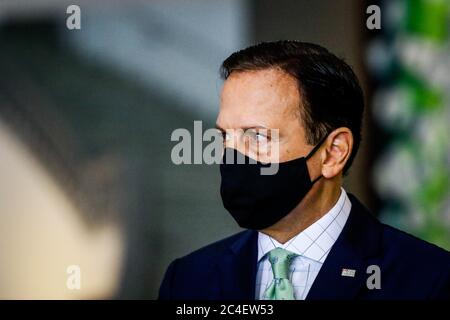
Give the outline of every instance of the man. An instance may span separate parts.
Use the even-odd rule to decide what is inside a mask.
[[[241,227],[249,229],[231,237],[205,247],[171,263],[160,288],[160,299],[419,299],[450,298],[450,253],[433,245],[378,222],[359,201],[341,187],[343,176],[351,165],[360,144],[364,99],[358,80],[347,64],[325,49],[317,45],[295,41],[280,41],[260,44],[232,54],[222,65],[222,75],[225,80],[221,95],[221,103],[217,126],[224,136],[225,153],[221,168],[221,194],[224,205]],[[271,175],[262,175],[260,170],[273,163],[273,153],[278,155],[278,171]],[[230,154],[235,161],[239,156],[246,160],[245,165],[226,160],[225,154]],[[278,130],[276,135],[267,134],[274,129]]]

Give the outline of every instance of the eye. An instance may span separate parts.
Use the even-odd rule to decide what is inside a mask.
[[[266,143],[268,139],[266,135],[262,134],[257,132],[256,134],[255,132],[255,140],[259,143]]]
[[[246,135],[250,142],[260,144],[267,143],[268,141],[268,137],[266,134],[253,130],[247,130]]]
[[[266,142],[268,141],[268,137],[265,135],[261,133],[256,133],[256,138],[258,142]]]

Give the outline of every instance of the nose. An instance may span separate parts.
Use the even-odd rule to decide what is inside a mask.
[[[227,129],[224,135],[224,147],[227,148],[236,149],[239,147],[238,142],[239,142],[239,138],[235,130],[231,129]]]

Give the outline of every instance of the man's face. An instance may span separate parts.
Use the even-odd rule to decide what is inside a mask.
[[[304,156],[312,149],[306,142],[305,135],[299,108],[301,101],[296,80],[284,72],[278,69],[268,69],[255,71],[233,72],[225,82],[222,90],[220,110],[216,123],[218,128],[224,132],[228,129],[233,129],[224,135],[226,147],[234,148],[252,158],[262,162],[283,162]],[[271,134],[271,129],[278,129],[278,136]],[[279,154],[270,150],[274,149],[277,143]],[[273,159],[276,154],[277,159]]]

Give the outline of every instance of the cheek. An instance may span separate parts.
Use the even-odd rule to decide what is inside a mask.
[[[297,128],[294,130],[289,130],[289,132],[283,131],[283,135],[280,135],[279,148],[280,161],[282,162],[291,160],[306,156],[309,147],[306,143],[302,132]]]
[[[295,147],[289,142],[285,143],[287,144],[280,143],[279,150],[279,154],[280,162],[283,162],[288,161],[299,157],[296,154],[298,153]]]

